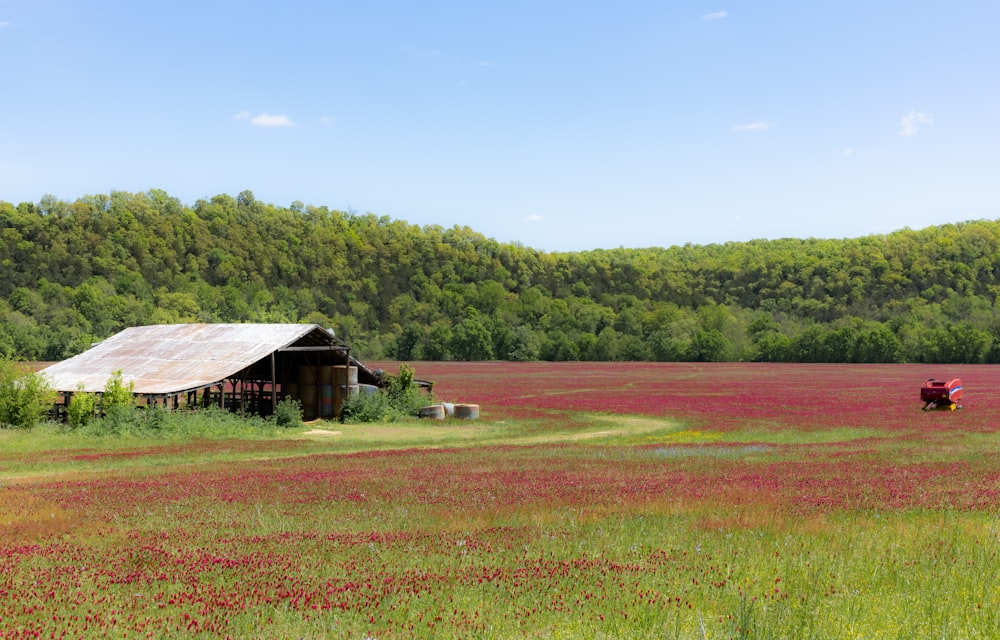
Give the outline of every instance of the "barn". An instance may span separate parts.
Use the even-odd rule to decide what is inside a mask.
[[[74,392],[102,393],[109,379],[119,372],[125,385],[130,384],[139,404],[164,406],[168,408],[218,406],[244,414],[271,415],[280,400],[289,397],[301,400],[304,418],[333,417],[339,414],[340,404],[348,394],[357,392],[359,385],[382,386],[386,379],[383,371],[370,369],[351,356],[351,349],[330,330],[315,324],[176,324],[143,326],[128,328],[95,345],[85,352],[39,371],[59,394],[59,407],[66,408]]]

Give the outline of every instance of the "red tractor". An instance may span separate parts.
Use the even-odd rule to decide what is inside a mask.
[[[923,383],[920,394],[921,400],[924,404],[923,410],[928,411],[937,409],[953,411],[962,407],[959,403],[962,397],[963,388],[961,380],[957,378],[946,382],[931,378]]]

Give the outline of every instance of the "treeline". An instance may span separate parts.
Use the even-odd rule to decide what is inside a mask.
[[[46,195],[38,203],[0,204],[0,352],[30,360],[61,360],[126,327],[145,324],[192,322],[312,322],[333,328],[364,358],[418,359],[785,361],[832,362],[1000,362],[1000,221],[976,221],[846,240],[790,239],[697,246],[548,253],[515,244],[498,243],[466,227],[415,226],[399,220],[294,203],[283,208],[256,200],[250,191],[200,200],[189,207],[161,190],[86,196],[69,203]]]

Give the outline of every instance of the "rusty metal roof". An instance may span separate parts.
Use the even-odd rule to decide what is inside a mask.
[[[81,354],[40,370],[56,391],[73,391],[103,392],[106,383],[116,371],[121,371],[124,383],[132,382],[136,394],[171,394],[205,387],[234,376],[247,367],[277,351],[287,348],[314,347],[348,347],[329,331],[316,324],[178,324],[133,327],[116,334]]]

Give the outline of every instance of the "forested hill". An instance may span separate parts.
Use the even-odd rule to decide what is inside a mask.
[[[889,362],[1000,362],[1000,221],[976,221],[846,240],[788,239],[700,246],[551,253],[496,242],[468,228],[421,227],[371,214],[361,215],[294,203],[288,209],[257,201],[251,192],[218,196],[187,206],[160,190],[141,193],[114,192],[66,202],[51,197],[17,205],[0,201],[0,351],[25,359],[62,360],[129,325],[184,322],[313,322],[334,328],[365,359],[743,360]]]

